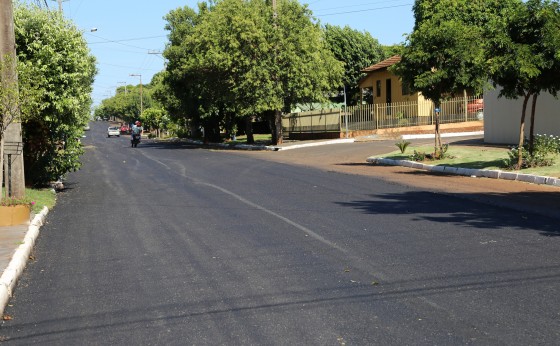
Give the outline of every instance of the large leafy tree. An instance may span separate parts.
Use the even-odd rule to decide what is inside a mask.
[[[359,72],[364,68],[380,61],[385,58],[383,46],[367,32],[363,32],[353,29],[348,26],[342,27],[327,24],[324,28],[325,34],[325,38],[329,48],[338,60],[344,63],[344,72],[343,83],[347,97],[347,104],[354,105],[360,100],[358,83],[364,74]],[[343,95],[344,90],[338,90],[335,99],[338,103],[344,101]]]
[[[201,125],[199,105],[202,103],[205,85],[204,79],[195,72],[187,69],[185,65],[193,54],[187,40],[193,33],[195,27],[200,21],[202,16],[209,11],[206,3],[200,3],[197,11],[187,6],[172,10],[165,17],[167,22],[165,29],[169,31],[168,37],[169,41],[163,55],[168,62],[166,69],[160,77],[161,81],[156,89],[156,97],[163,105],[167,112],[176,123],[189,125],[192,133],[196,134]]]
[[[20,5],[15,8],[14,17],[19,79],[33,85],[39,93],[37,101],[41,106],[42,110],[26,117],[23,124],[23,133],[25,148],[24,153],[26,180],[39,185],[57,179],[66,173],[80,167],[79,157],[84,152],[79,139],[90,116],[92,86],[96,72],[95,59],[91,54],[81,31],[59,13],[42,10],[35,6]]]
[[[272,126],[273,142],[280,143],[282,139],[281,117],[294,103],[327,100],[328,92],[338,85],[343,71],[341,65],[326,46],[320,26],[312,21],[310,11],[296,1],[290,0],[278,1],[275,17],[271,4],[260,0],[224,0],[208,6],[200,5],[198,14],[188,9],[174,10],[168,17],[171,43],[164,56],[170,61],[168,67],[168,78],[174,86],[178,85],[182,94],[175,94],[186,102],[184,109],[189,110],[205,123],[205,128],[215,128],[216,124],[229,122],[234,117],[247,117],[257,114],[266,114]]]
[[[484,40],[489,33],[487,29],[490,22],[505,8],[514,0],[489,0],[485,1],[455,0],[416,0],[413,8],[415,20],[414,30],[408,37],[402,52],[402,61],[394,67],[394,71],[402,78],[403,83],[407,84],[434,102],[437,110],[440,106],[441,100],[447,96],[467,90],[471,90],[477,93],[481,92],[487,83],[488,74],[486,69],[485,60]],[[434,156],[439,157],[442,153],[442,147],[439,132],[439,113],[435,112],[435,149]]]
[[[560,6],[556,1],[540,0],[529,0],[525,2],[514,2],[512,7],[504,9],[501,16],[495,17],[491,27],[493,31],[488,41],[487,53],[491,78],[494,84],[501,87],[499,95],[510,99],[523,98],[523,103],[520,124],[517,168],[522,168],[526,113],[529,101],[532,96],[530,140],[531,147],[533,142],[536,101],[540,92],[546,91],[556,96],[557,92],[560,87],[560,24]]]
[[[328,48],[319,24],[313,22],[311,12],[307,7],[294,0],[278,1],[277,21],[273,21],[274,26],[270,29],[272,42],[278,43],[275,47],[277,53],[272,55],[272,62],[268,65],[272,81],[279,82],[270,92],[271,104],[276,104],[271,121],[273,130],[273,141],[279,144],[282,140],[282,131],[281,120],[282,112],[286,113],[290,111],[292,106],[298,103],[320,102],[327,100],[330,91],[341,85],[344,70],[342,63],[337,60]],[[273,14],[268,13],[267,17]]]

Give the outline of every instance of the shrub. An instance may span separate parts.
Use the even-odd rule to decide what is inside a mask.
[[[504,162],[507,167],[511,169],[517,169],[515,170],[526,168],[541,167],[554,165],[557,156],[560,152],[560,137],[551,135],[543,135],[537,134],[534,138],[534,144],[532,153],[528,150],[530,149],[528,141],[526,139],[522,150],[522,163],[520,168],[518,164],[519,146],[512,147],[508,153],[508,157]]]
[[[427,156],[428,155],[424,152],[419,152],[415,150],[414,149],[414,153],[410,156],[410,160],[419,162],[424,161],[426,160]]]
[[[403,153],[405,152],[407,147],[412,143],[404,140],[400,140],[400,141],[394,144],[400,149],[401,153]]]

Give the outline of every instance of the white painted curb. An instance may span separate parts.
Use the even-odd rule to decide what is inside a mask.
[[[5,269],[0,278],[0,316],[2,316],[5,308],[11,296],[17,280],[23,272],[37,238],[39,234],[40,228],[44,223],[45,218],[49,211],[47,207],[44,207],[40,213],[35,216],[30,225],[22,243],[16,250],[7,268]]]
[[[267,147],[270,148],[274,148],[274,150],[283,150],[281,151],[300,148],[309,147],[319,146],[333,144],[348,143],[352,143],[356,140],[354,138],[350,138],[348,139],[337,139],[324,141],[309,143],[293,145],[283,147],[277,146]]]
[[[449,133],[444,133],[440,134],[440,137],[445,138],[452,137],[473,136],[484,135],[484,131],[477,131],[475,132],[471,132]],[[436,134],[419,134],[415,135],[403,135],[400,137],[404,140],[411,139],[425,139],[434,138]]]
[[[419,162],[404,160],[395,160],[383,158],[369,157],[366,162],[374,164],[401,166],[443,173],[475,177],[484,177],[488,178],[518,181],[539,185],[560,186],[560,178],[558,178],[513,172],[509,172],[497,170],[489,170],[451,167],[449,166],[420,164]]]

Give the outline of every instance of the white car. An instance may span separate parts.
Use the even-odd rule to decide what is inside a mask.
[[[120,135],[120,128],[118,127],[109,127],[107,131],[107,137],[115,136],[119,137]]]

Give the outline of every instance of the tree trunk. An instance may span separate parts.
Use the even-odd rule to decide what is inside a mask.
[[[272,140],[272,145],[277,145],[282,144],[283,139],[282,136],[282,112],[279,110],[267,111],[267,116],[271,130]]]
[[[250,116],[248,116],[244,118],[245,124],[245,131],[247,139],[247,144],[254,144],[255,142],[253,132],[252,121],[252,117]]]
[[[526,110],[528,101],[531,95],[531,93],[527,93],[525,96],[523,103],[521,119],[520,124],[520,132],[519,136],[518,153],[518,157],[517,168],[518,170],[522,168],[523,158],[522,151],[523,153],[524,136],[525,122]]]
[[[529,147],[529,151],[530,155],[533,155],[534,145],[534,126],[535,118],[536,104],[538,96],[537,92],[533,95],[532,106],[531,115],[530,126]]]

